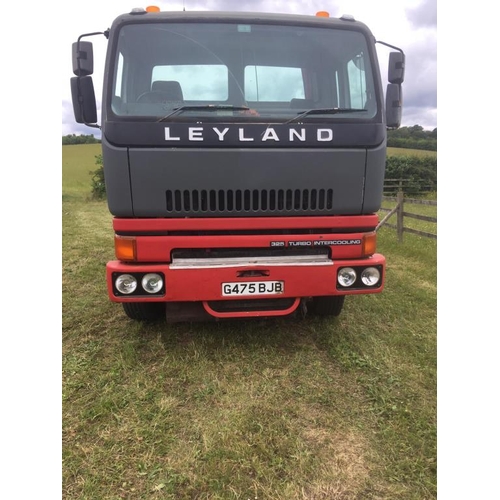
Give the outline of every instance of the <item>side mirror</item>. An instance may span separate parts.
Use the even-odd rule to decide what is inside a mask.
[[[76,123],[93,124],[97,123],[97,109],[94,88],[92,78],[91,76],[78,76],[70,78],[73,107],[75,119]]]
[[[77,76],[87,76],[93,74],[93,46],[91,42],[79,41],[72,44],[73,73]]]
[[[402,109],[402,87],[398,84],[390,83],[387,85],[386,98],[386,126],[389,128],[397,128],[401,125]]]
[[[403,52],[391,52],[389,56],[388,77],[388,81],[392,84],[402,84],[404,80],[405,62],[405,57]]]

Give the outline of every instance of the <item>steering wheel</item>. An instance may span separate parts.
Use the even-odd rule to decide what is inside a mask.
[[[138,96],[136,100],[137,103],[159,103],[164,102],[167,100],[164,92],[156,91],[147,91]]]

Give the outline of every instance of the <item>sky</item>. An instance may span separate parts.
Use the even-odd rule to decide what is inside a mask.
[[[429,131],[437,127],[437,0],[340,0],[336,1],[288,0],[198,0],[154,1],[144,4],[112,0],[102,1],[86,0],[85,9],[62,26],[60,40],[67,53],[62,90],[62,134],[99,134],[98,130],[76,123],[74,119],[69,81],[72,76],[71,47],[80,34],[108,29],[114,18],[120,14],[129,12],[133,7],[145,7],[150,4],[159,6],[162,11],[177,11],[218,10],[285,13],[313,15],[320,10],[328,11],[331,17],[339,17],[344,14],[349,14],[368,25],[376,39],[401,48],[406,54],[405,81],[403,85],[403,103],[402,126],[419,125]],[[93,80],[99,109],[102,93],[102,69],[105,57],[106,41],[102,35],[85,39],[93,42],[95,69]],[[387,82],[387,65],[390,49],[379,44],[377,48],[384,88]]]

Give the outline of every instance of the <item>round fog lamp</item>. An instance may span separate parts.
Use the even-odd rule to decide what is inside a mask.
[[[378,269],[374,267],[369,267],[365,269],[364,269],[361,274],[361,279],[364,285],[369,286],[373,286],[377,284],[379,282],[380,278],[380,273]]]
[[[128,274],[124,274],[119,276],[115,281],[115,285],[118,291],[123,294],[131,294],[136,290],[137,286],[137,281],[135,277]]]
[[[338,275],[338,282],[341,286],[346,287],[352,286],[356,280],[356,273],[354,269],[349,267],[347,267],[339,270]]]
[[[152,294],[159,292],[163,286],[163,281],[162,277],[158,274],[154,273],[150,273],[145,275],[142,279],[142,286],[145,291]]]

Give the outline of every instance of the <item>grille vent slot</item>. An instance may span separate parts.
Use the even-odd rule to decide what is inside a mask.
[[[333,189],[283,189],[255,190],[247,189],[243,190],[166,190],[166,209],[168,213],[223,213],[262,212],[266,213],[273,212],[325,212],[331,210],[333,206]]]

